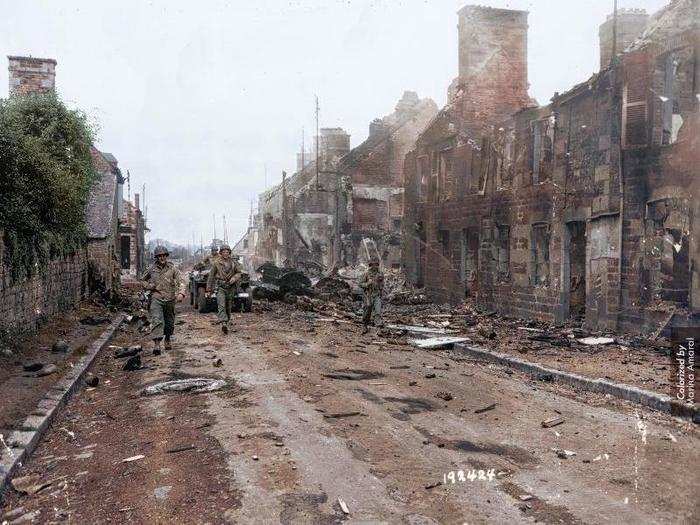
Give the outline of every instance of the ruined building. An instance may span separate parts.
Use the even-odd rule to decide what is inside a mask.
[[[318,174],[315,158],[310,159],[307,151],[297,156],[298,171],[270,190],[260,195],[254,230],[256,234],[256,260],[270,260],[280,265],[285,263],[315,271],[356,263],[363,258],[361,244],[366,237],[374,240],[387,265],[400,266],[400,236],[403,213],[403,160],[419,133],[437,112],[437,107],[431,99],[420,99],[415,92],[407,91],[398,102],[393,113],[370,123],[368,138],[356,148],[350,149],[350,136],[340,128],[322,128],[318,142]]]
[[[485,307],[509,315],[558,322],[582,318],[589,328],[656,331],[673,322],[694,323],[692,316],[700,310],[700,277],[698,273],[698,104],[698,4],[690,0],[676,0],[641,26],[642,12],[622,12],[617,16],[619,40],[613,45],[608,40],[610,17],[601,27],[601,71],[568,91],[554,95],[549,106],[537,107],[526,96],[526,13],[470,6],[460,11],[460,75],[450,88],[450,102],[424,131],[405,160],[406,208],[403,260],[408,276],[439,300],[458,301],[468,295]],[[625,52],[612,60],[612,50],[625,46]],[[465,36],[463,32],[488,35],[482,39]],[[491,28],[505,22],[504,31],[491,32]],[[468,13],[470,24],[461,24]]]
[[[369,238],[373,240],[386,266],[401,267],[401,231],[403,219],[403,194],[404,190],[403,163],[405,155],[413,146],[418,135],[437,112],[437,105],[430,99],[420,99],[415,92],[406,91],[398,102],[393,113],[370,123],[368,139],[340,159],[338,170],[341,175],[352,188],[351,205],[349,209],[348,224],[342,237],[341,265],[353,265],[365,258],[362,247],[363,239]]]
[[[318,146],[318,164],[315,158],[290,177],[283,176],[281,183],[259,195],[258,212],[255,227],[257,234],[256,257],[264,261],[270,261],[278,265],[291,265],[312,268],[330,267],[337,260],[340,249],[341,225],[347,223],[348,191],[335,168],[339,159],[349,151],[350,137],[340,128],[321,128]]]

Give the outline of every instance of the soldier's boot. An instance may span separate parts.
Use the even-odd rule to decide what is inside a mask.
[[[154,342],[153,355],[161,355],[161,338],[157,338],[153,340]]]
[[[166,350],[170,350],[172,349],[171,340],[169,336],[167,336],[165,337],[164,348]]]
[[[229,329],[227,324],[226,323],[222,323],[221,329],[224,334],[228,334],[229,333]]]
[[[369,326],[368,324],[364,324],[362,332],[362,335],[369,333]]]

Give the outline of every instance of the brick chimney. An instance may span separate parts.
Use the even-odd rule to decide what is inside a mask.
[[[52,59],[28,57],[16,56],[8,56],[9,64],[8,68],[9,74],[9,91],[10,95],[16,94],[43,93],[54,91],[55,87],[55,74],[56,60]]]
[[[645,29],[649,17],[644,9],[624,9],[618,9],[617,15],[616,44],[615,43],[616,55],[620,54],[642,34]],[[600,25],[599,30],[600,64],[600,69],[606,68],[611,62],[613,52],[614,28],[615,23],[613,14],[610,14],[604,23]]]

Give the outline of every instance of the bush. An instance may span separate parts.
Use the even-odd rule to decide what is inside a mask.
[[[54,93],[16,96],[0,100],[0,230],[4,230],[5,254],[4,263],[9,265],[15,278],[32,274],[37,268],[41,269],[50,258],[71,253],[83,246],[86,240],[85,208],[91,184],[96,177],[90,150],[93,139],[93,133],[84,115],[78,111],[68,109]]]

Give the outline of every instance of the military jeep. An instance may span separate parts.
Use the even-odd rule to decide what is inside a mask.
[[[210,270],[206,269],[199,271],[195,270],[190,273],[189,287],[190,299],[190,305],[201,313],[213,312],[217,310],[217,304],[215,294],[206,294],[206,287]],[[242,273],[235,290],[232,311],[237,312],[252,312],[253,292],[254,288],[247,273]]]

